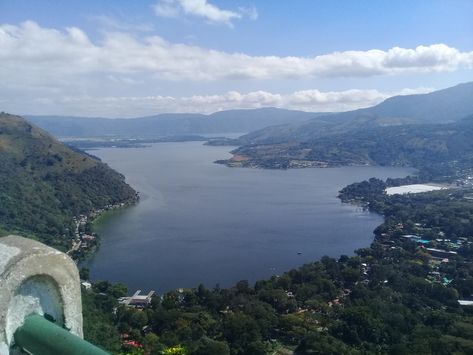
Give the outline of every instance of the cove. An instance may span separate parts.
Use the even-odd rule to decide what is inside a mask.
[[[86,264],[91,269],[91,279],[126,283],[131,292],[138,289],[163,292],[178,288],[196,287],[201,283],[208,287],[228,287],[243,279],[251,282],[276,275],[320,258],[325,255],[337,257],[343,254],[352,255],[356,249],[369,246],[373,238],[373,230],[383,221],[381,216],[341,202],[337,197],[338,191],[348,184],[370,178],[402,177],[412,173],[413,169],[385,167],[350,167],[319,169],[274,170],[231,168],[212,163],[218,159],[226,159],[232,147],[209,147],[200,142],[160,143],[144,148],[109,148],[96,150],[92,153],[124,175],[128,183],[141,193],[141,202],[135,206],[115,212],[103,219],[96,227],[103,240],[100,249]]]

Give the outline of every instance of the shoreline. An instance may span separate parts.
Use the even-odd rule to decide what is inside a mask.
[[[230,168],[246,168],[257,169],[280,170],[296,169],[317,168],[327,168],[350,167],[361,167],[380,166],[380,165],[365,163],[355,164],[336,162],[314,160],[302,159],[283,159],[255,160],[247,156],[237,154],[228,159],[220,159],[213,162],[216,164],[223,165]]]
[[[364,232],[366,237],[367,234],[371,237],[360,247],[369,247],[374,240],[374,236],[373,231],[383,222],[383,218],[382,214],[376,213],[378,219],[369,229]],[[100,227],[102,223],[106,221],[110,223],[115,223],[107,218],[112,217],[116,217],[118,216],[108,211],[100,215],[93,221],[94,233],[101,232],[97,227]],[[333,199],[339,203],[340,203],[340,199],[337,196],[338,189],[339,189],[354,182],[359,180],[354,176],[345,180],[343,184],[338,185],[338,187],[334,190],[333,195]],[[338,256],[342,254],[346,254],[350,255],[359,247],[355,247],[348,251],[341,248],[337,248],[334,253],[329,255]],[[371,168],[367,166],[361,166],[357,167],[351,166],[339,166],[337,167],[330,167],[331,169],[335,169],[339,168],[341,169],[346,168],[348,169],[353,168],[358,169]],[[102,255],[102,251],[93,250],[87,257],[89,260],[95,255]],[[137,283],[133,283],[133,287],[137,289],[142,288],[147,288],[147,286],[141,286],[141,283]],[[306,261],[300,261],[296,264],[290,267],[298,267],[302,265]],[[277,274],[289,270],[289,268],[282,268],[278,270]],[[409,170],[410,171],[405,171],[403,177],[413,173]],[[107,275],[103,275],[99,277],[103,279],[107,278]],[[316,257],[310,260],[312,261],[320,259]],[[122,278],[117,278],[116,281],[125,280]],[[192,284],[189,284],[191,287],[196,285],[196,283]],[[256,279],[262,279],[265,277],[263,276]],[[217,156],[221,156],[221,154],[213,154]],[[306,173],[311,174],[309,169]],[[212,159],[207,162],[212,163]],[[86,263],[82,264],[87,267]],[[293,169],[296,171],[301,169]],[[171,290],[176,288],[168,288]],[[95,269],[92,267],[91,265],[91,269]],[[136,288],[135,285],[139,285]],[[270,277],[271,275],[266,276]],[[181,285],[178,285],[177,288]],[[389,168],[391,167],[386,167]],[[390,176],[392,175],[387,175]],[[348,206],[350,205],[345,205]],[[97,260],[99,259],[94,259]]]
[[[66,252],[78,265],[95,254],[100,246],[101,238],[100,234],[96,230],[96,224],[104,220],[109,215],[116,211],[130,207],[139,203],[140,199],[139,192],[136,192],[133,199],[122,202],[112,205],[107,205],[102,208],[92,210],[85,214],[83,214],[73,217],[73,222],[75,226],[74,235],[71,248]]]

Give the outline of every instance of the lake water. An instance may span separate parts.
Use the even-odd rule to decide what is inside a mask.
[[[93,280],[101,279],[124,282],[132,292],[138,289],[162,292],[177,288],[196,287],[200,282],[211,288],[218,283],[223,288],[243,279],[253,282],[318,259],[325,255],[337,257],[343,254],[352,255],[355,249],[368,246],[372,242],[374,228],[382,222],[383,217],[340,202],[337,196],[338,190],[351,183],[373,177],[402,177],[413,171],[405,168],[355,167],[321,169],[271,170],[232,168],[214,164],[214,160],[228,158],[230,147],[208,147],[199,142],[160,143],[148,148],[110,149],[97,149],[92,153],[126,176],[127,182],[142,194],[138,205],[114,213],[99,224],[98,231],[102,237],[101,249],[88,262]]]

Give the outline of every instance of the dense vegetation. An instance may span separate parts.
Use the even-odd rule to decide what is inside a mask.
[[[0,118],[0,233],[14,232],[37,238],[46,243],[60,248],[64,250],[73,234],[72,218],[80,214],[84,214],[98,208],[135,198],[135,191],[124,182],[124,177],[93,157],[71,150],[40,129],[30,124],[20,117],[1,113]]]
[[[142,344],[143,348],[122,347],[122,351],[146,352],[159,355],[167,349],[177,349],[188,354],[288,354],[293,351],[298,354],[432,354],[473,353],[473,310],[459,305],[458,299],[471,299],[473,291],[473,202],[470,198],[472,190],[466,188],[411,195],[385,195],[384,190],[387,185],[401,184],[404,180],[390,180],[386,182],[372,179],[343,189],[340,196],[343,200],[361,203],[385,215],[385,222],[376,229],[376,238],[371,247],[357,251],[354,257],[341,256],[338,260],[326,257],[318,261],[253,285],[241,281],[229,289],[197,287],[191,290],[173,291],[156,298],[148,308],[141,310],[119,306],[111,322],[119,332]],[[417,234],[432,247],[458,251],[446,260],[440,260],[429,253],[423,244],[404,238],[405,234]],[[100,281],[88,297],[99,297],[98,292],[115,305],[116,286]]]
[[[403,179],[371,180],[349,185],[340,192],[341,201],[360,204],[385,216],[385,222],[375,230],[376,238],[370,247],[356,251],[355,257],[325,258],[252,285],[243,280],[229,289],[198,287],[194,289],[176,290],[154,297],[150,305],[142,309],[120,305],[117,299],[127,294],[126,286],[105,281],[95,282],[91,290],[83,290],[85,338],[115,353],[146,354],[386,354],[473,354],[473,308],[459,305],[458,299],[473,299],[473,190],[466,185],[456,189],[413,195],[386,195],[385,187],[428,181],[456,182],[460,186],[471,172],[473,152],[473,118],[444,125],[431,124],[384,127],[382,118],[366,116],[356,122],[344,123],[334,130],[319,122],[319,129],[331,133],[300,141],[242,147],[236,152],[258,166],[290,168],[293,160],[314,162],[322,166],[354,164],[409,165],[420,168],[418,176]],[[118,175],[96,160],[66,148],[44,133],[17,117],[2,115],[0,119],[0,224],[5,229],[33,232],[50,244],[59,244],[55,238],[48,240],[46,236],[68,235],[67,224],[73,216],[96,207],[132,198],[133,192]],[[82,270],[81,278],[88,279],[87,270]]]
[[[447,124],[431,124],[401,125],[393,127],[374,127],[337,134],[330,134],[302,142],[243,146],[234,151],[236,155],[246,157],[242,164],[243,166],[250,165],[272,168],[289,168],[297,162],[304,162],[327,166],[361,165],[412,166],[420,169],[431,178],[444,179],[446,175],[455,177],[454,174],[471,168],[473,161],[473,117],[468,117],[458,122]]]

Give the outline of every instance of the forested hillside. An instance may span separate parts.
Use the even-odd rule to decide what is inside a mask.
[[[209,290],[202,285],[194,289],[176,290],[154,298],[152,303],[143,310],[118,305],[116,298],[125,294],[122,287],[105,282],[97,282],[91,291],[85,292],[87,303],[93,302],[108,321],[100,330],[91,319],[97,314],[97,308],[86,307],[86,337],[110,349],[119,349],[121,343],[123,353],[146,354],[216,354],[220,355],[275,354],[390,354],[394,355],[415,354],[473,354],[473,311],[471,306],[461,306],[458,300],[470,300],[473,296],[473,239],[472,235],[473,207],[470,189],[449,190],[415,195],[399,195],[389,196],[384,193],[385,182],[372,179],[360,184],[354,184],[340,191],[342,200],[363,202],[386,216],[385,222],[375,230],[376,238],[371,246],[357,251],[354,257],[342,256],[337,259],[326,257],[283,274],[251,285],[246,281],[240,281],[233,288],[222,289],[217,286]],[[118,332],[127,339],[120,342]],[[100,332],[105,332],[111,336],[103,338]]]
[[[378,127],[389,127],[407,124],[442,124],[456,122],[473,113],[473,83],[469,82],[445,89],[426,94],[394,96],[375,106],[357,110],[319,116],[306,122],[299,122],[266,128],[247,134],[232,142],[233,145],[257,145],[283,143],[306,142],[312,139],[324,136],[355,132]]]
[[[473,155],[473,117],[468,117],[458,122],[446,124],[421,124],[401,125],[393,127],[375,127],[317,137],[301,142],[255,145],[246,145],[232,152],[240,158],[239,164],[243,166],[256,166],[272,168],[288,168],[303,164],[310,166],[370,165],[403,166],[410,166],[430,170],[444,171],[447,176],[454,164],[456,168],[470,168]],[[233,164],[232,159],[226,163]]]
[[[135,199],[135,191],[124,182],[124,177],[93,157],[71,150],[45,132],[18,116],[0,113],[0,227],[4,233],[15,232],[28,235],[33,234],[42,241],[55,246],[64,246],[72,232],[72,217],[109,205]]]

